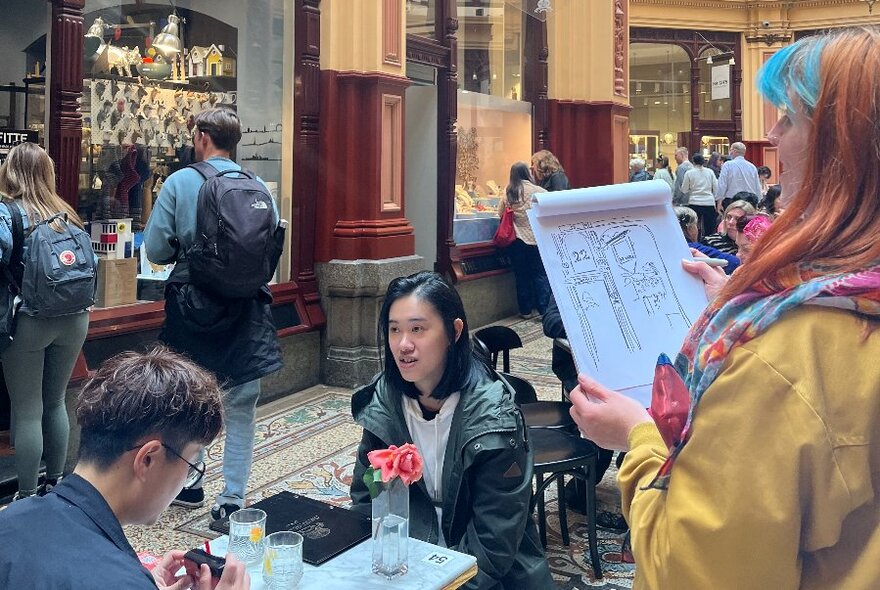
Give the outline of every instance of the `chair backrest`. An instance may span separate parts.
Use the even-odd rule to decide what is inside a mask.
[[[499,372],[514,390],[515,394],[514,400],[517,405],[521,405],[530,403],[534,403],[538,401],[536,391],[532,385],[525,379],[503,372]]]
[[[523,344],[519,336],[515,331],[508,327],[502,326],[490,326],[476,331],[474,334],[474,339],[484,345],[485,349],[489,351],[493,370],[497,368],[497,361],[499,352],[503,353],[503,372],[510,372],[509,351],[515,348],[522,348]]]
[[[490,352],[484,343],[472,335],[471,340],[472,338],[473,349],[476,357],[484,363],[490,370],[492,367],[491,353]]]

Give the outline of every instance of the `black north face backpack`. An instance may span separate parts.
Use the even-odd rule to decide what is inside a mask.
[[[220,172],[206,161],[189,165],[205,178],[198,196],[196,223],[197,229],[195,241],[186,254],[190,273],[190,282],[218,296],[231,299],[254,297],[262,287],[273,278],[283,247],[285,228],[275,220],[272,197],[265,186],[249,171],[243,169]]]

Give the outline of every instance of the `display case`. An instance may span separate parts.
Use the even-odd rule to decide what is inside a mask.
[[[102,302],[106,306],[161,299],[171,268],[146,259],[142,234],[168,176],[196,160],[192,142],[193,118],[206,109],[221,107],[236,110],[242,124],[242,137],[231,157],[261,178],[273,193],[280,212],[285,212],[277,188],[281,184],[283,133],[282,120],[283,28],[268,26],[283,21],[284,1],[270,0],[258,8],[238,3],[215,3],[208,0],[181,0],[171,5],[141,3],[115,4],[106,0],[87,0],[83,41],[84,71],[82,100],[83,128],[77,212],[92,227],[92,242],[107,271],[107,292]],[[97,228],[121,228],[119,232],[93,230]],[[127,238],[124,243],[118,239],[124,232]],[[130,263],[112,262],[132,258]]]
[[[467,91],[459,91],[458,112],[458,156],[456,172],[453,237],[457,245],[491,241],[499,222],[498,207],[509,177],[511,165],[518,161],[529,162],[531,154],[531,104]]]

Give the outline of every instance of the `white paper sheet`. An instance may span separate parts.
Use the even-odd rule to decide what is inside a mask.
[[[671,205],[671,191],[666,183],[649,181],[538,194],[528,214],[573,353],[578,371],[592,376],[605,385],[649,405],[654,369],[660,352],[674,358],[688,330],[708,303],[702,282],[682,269],[681,260],[692,257]]]

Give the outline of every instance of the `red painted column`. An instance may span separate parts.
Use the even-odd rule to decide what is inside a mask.
[[[82,119],[78,100],[81,96],[83,87],[83,16],[84,0],[52,0],[51,45],[49,95],[49,115],[48,152],[56,163],[57,189],[61,197],[75,208],[77,199],[82,137]]]

